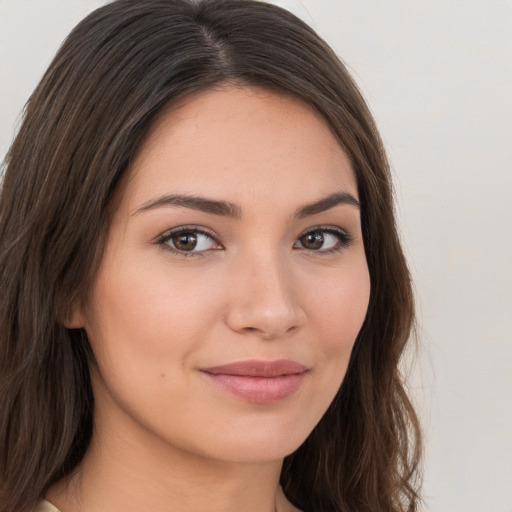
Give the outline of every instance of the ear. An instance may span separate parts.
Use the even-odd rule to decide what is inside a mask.
[[[67,307],[61,316],[61,322],[63,326],[69,329],[79,329],[85,327],[85,317],[82,305],[80,301],[76,300],[72,304]]]

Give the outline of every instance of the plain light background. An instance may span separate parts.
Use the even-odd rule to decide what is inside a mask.
[[[420,327],[420,352],[411,375],[411,390],[421,413],[426,435],[425,512],[512,512],[512,1],[500,0],[275,0],[305,19],[332,45],[357,80],[375,116],[387,148],[395,177],[398,215],[416,286]],[[19,113],[63,39],[81,18],[104,1],[98,0],[0,0],[0,158],[5,155],[19,121]]]

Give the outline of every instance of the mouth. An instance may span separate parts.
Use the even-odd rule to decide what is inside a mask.
[[[251,360],[222,365],[201,370],[209,380],[237,397],[249,402],[261,404],[278,402],[291,396],[299,390],[309,370],[306,366],[294,361],[288,360],[267,361]]]

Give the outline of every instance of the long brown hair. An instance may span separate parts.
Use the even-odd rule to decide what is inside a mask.
[[[85,299],[96,272],[111,218],[114,194],[136,151],[158,113],[171,101],[225,82],[261,86],[295,96],[313,107],[323,116],[352,162],[359,189],[364,242],[371,281],[371,296],[367,316],[355,344],[345,379],[332,405],[303,445],[285,459],[280,481],[289,500],[304,511],[383,512],[413,512],[418,505],[417,480],[420,455],[420,432],[417,418],[406,395],[398,366],[415,320],[410,278],[395,226],[390,175],[384,150],[370,113],[355,84],[331,49],[306,25],[287,11],[262,2],[246,0],[118,0],[93,12],[78,25],[67,38],[27,104],[23,124],[7,156],[0,209],[0,512],[29,512],[52,484],[71,472],[83,458],[91,436],[94,404],[87,361],[92,357],[85,331],[67,329],[61,324],[72,304]]]

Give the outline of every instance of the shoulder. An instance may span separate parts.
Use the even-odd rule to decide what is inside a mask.
[[[35,512],[61,512],[60,510],[56,508],[56,507],[46,500],[42,500],[39,504],[34,511]]]

